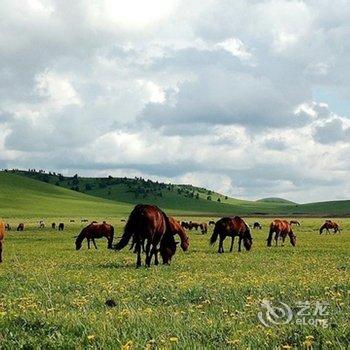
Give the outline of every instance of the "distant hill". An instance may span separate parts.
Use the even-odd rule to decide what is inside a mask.
[[[95,178],[81,177],[77,175],[68,177],[60,174],[35,171],[12,170],[0,172],[0,216],[16,216],[20,215],[37,216],[68,216],[112,216],[127,215],[136,203],[151,203],[159,206],[171,214],[177,215],[220,216],[228,215],[257,216],[345,216],[350,215],[350,201],[338,201],[303,204],[298,204],[279,198],[267,198],[257,201],[240,200],[223,195],[207,189],[188,185],[167,184],[139,178],[117,178],[113,177]]]
[[[275,197],[268,197],[270,198],[265,198],[257,200],[257,202],[275,203],[288,204],[297,204],[297,203],[290,201],[286,199]]]

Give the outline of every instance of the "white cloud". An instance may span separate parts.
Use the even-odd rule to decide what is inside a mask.
[[[0,124],[1,128],[0,167],[37,167],[89,174],[143,175],[162,180],[190,182],[242,197],[284,196],[299,201],[317,200],[350,196],[350,182],[346,175],[350,160],[347,156],[350,141],[349,120],[335,110],[347,108],[338,101],[348,101],[350,88],[350,54],[349,35],[350,5],[344,0],[301,1],[297,0],[239,1],[159,1],[111,1],[67,3],[53,0],[18,1],[12,0],[1,2],[2,21],[0,25]],[[323,101],[314,92],[321,90],[333,97]]]

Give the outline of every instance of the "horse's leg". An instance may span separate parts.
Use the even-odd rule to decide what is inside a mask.
[[[273,230],[270,229],[268,238],[267,239],[267,246],[270,247],[272,242],[273,236]]]
[[[239,238],[238,251],[239,252],[241,252],[241,247],[242,237],[240,234]]]
[[[151,260],[153,255],[155,256],[155,260],[154,264],[157,265],[159,264],[158,257],[158,250],[156,246],[152,245],[152,248],[150,254],[150,262]]]
[[[2,261],[2,241],[0,241],[0,264]]]
[[[282,246],[284,246],[284,244],[286,236],[284,235],[282,235]]]
[[[277,248],[278,244],[279,233],[276,232],[275,235],[275,239],[274,237],[275,240],[275,244]]]
[[[219,246],[218,253],[224,253],[223,243],[224,239],[221,235],[219,241]]]
[[[231,237],[231,241],[230,252],[234,251],[233,250],[234,240],[234,236]]]
[[[90,250],[90,239],[87,239],[88,250],[89,248]]]
[[[95,249],[97,249],[97,246],[94,238],[92,238],[93,246],[94,244]]]
[[[150,254],[150,249],[151,245],[149,240],[147,240],[146,249],[146,258],[145,262],[147,267],[150,267],[151,260],[152,256],[152,254]],[[153,251],[153,247],[152,245],[152,249]]]
[[[141,244],[139,240],[140,239],[138,239],[135,246],[135,250],[137,254],[137,261],[136,266],[137,268],[141,266],[142,262],[141,261]]]

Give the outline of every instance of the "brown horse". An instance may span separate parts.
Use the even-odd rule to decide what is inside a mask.
[[[77,251],[82,247],[82,243],[84,239],[88,239],[87,240],[88,249],[90,249],[90,241],[92,241],[96,250],[97,248],[96,244],[95,239],[106,237],[108,241],[108,249],[112,249],[112,245],[114,236],[114,227],[106,223],[99,224],[95,223],[92,223],[81,230],[80,234],[77,237],[75,243]]]
[[[120,241],[116,244],[115,249],[120,251],[128,244],[131,239],[135,248],[134,252],[137,254],[137,267],[141,266],[141,249],[145,242],[146,244],[145,250],[146,256],[146,266],[149,267],[154,254],[155,257],[155,265],[159,265],[158,258],[158,251],[160,251],[163,260],[163,264],[169,264],[176,251],[176,243],[174,238],[174,234],[178,234],[182,236],[182,246],[183,250],[188,250],[188,239],[181,225],[174,219],[169,217],[161,210],[157,207],[152,205],[144,205],[140,204],[135,206],[135,207],[131,213],[124,229],[124,233]]]
[[[210,244],[213,245],[217,239],[219,235],[220,237],[218,253],[224,253],[223,243],[226,236],[232,237],[231,242],[230,252],[233,252],[234,237],[238,236],[239,238],[238,251],[241,252],[241,247],[242,239],[245,248],[248,252],[252,246],[252,238],[251,233],[249,227],[243,219],[237,216],[233,217],[225,217],[216,222],[213,233],[210,239]]]
[[[5,225],[1,220],[0,222],[0,264],[2,261],[2,257],[3,245],[5,234]]]
[[[64,223],[59,223],[58,228],[59,231],[63,231],[64,229]]]
[[[188,229],[191,231],[192,229],[196,229],[194,230],[198,231],[198,229],[200,226],[200,224],[195,222],[190,221],[188,225]]]
[[[17,231],[24,231],[24,224],[22,223],[20,223],[17,228]]]
[[[339,225],[335,222],[333,222],[330,220],[326,220],[324,224],[321,227],[319,231],[320,234],[322,234],[325,229],[330,235],[330,231],[328,230],[332,229],[334,232],[334,234],[338,232],[339,233],[340,233],[340,229]]]
[[[209,221],[209,225],[214,225],[217,223],[215,221],[211,220]]]
[[[294,224],[298,226],[300,226],[300,222],[296,220],[292,220],[288,223],[290,223],[290,225],[294,225]]]
[[[208,231],[208,225],[205,221],[204,223],[202,223],[201,222],[200,227],[202,234],[206,234]]]
[[[267,245],[269,248],[272,244],[272,240],[274,232],[275,233],[274,240],[275,238],[276,245],[276,247],[278,243],[278,239],[281,238],[282,240],[282,245],[284,245],[285,239],[287,235],[288,235],[290,239],[290,243],[294,246],[296,245],[296,236],[293,232],[291,224],[288,221],[284,220],[276,219],[270,224],[270,228],[269,235],[267,239]]]

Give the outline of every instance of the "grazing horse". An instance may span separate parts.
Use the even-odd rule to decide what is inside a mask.
[[[210,222],[209,220],[209,225],[214,225],[217,223],[215,221],[211,220]]]
[[[208,231],[208,227],[207,223],[203,222],[205,223],[201,223],[200,226],[200,227],[202,234],[206,234]]]
[[[210,244],[213,245],[216,241],[219,235],[220,238],[218,253],[223,253],[224,251],[223,245],[224,239],[228,236],[232,237],[230,251],[231,253],[233,250],[234,237],[238,236],[239,238],[238,251],[241,252],[241,245],[242,239],[245,248],[248,252],[252,246],[252,238],[249,227],[243,219],[237,216],[233,217],[225,217],[216,222],[213,233],[210,239]]]
[[[88,239],[87,240],[88,249],[90,249],[90,241],[92,241],[96,250],[97,248],[96,244],[95,239],[106,237],[108,241],[108,249],[112,249],[112,245],[114,236],[114,227],[106,223],[99,224],[95,223],[92,223],[82,229],[82,230],[76,239],[75,243],[76,247],[76,250],[78,250],[82,247],[82,243],[84,239]]]
[[[330,220],[326,220],[324,224],[323,224],[319,230],[319,233],[322,234],[325,229],[330,235],[330,229],[333,229],[334,233],[334,234],[338,232],[340,233],[340,229],[339,225],[335,222],[333,222]]]
[[[296,224],[294,225],[300,226],[300,222],[296,220],[292,220],[288,223],[290,223],[290,225]]]
[[[43,228],[45,228],[45,223],[42,219],[40,222],[39,220],[38,226],[40,229]]]
[[[51,226],[51,228],[55,230],[56,228],[56,223],[52,223]]]
[[[200,227],[200,224],[195,222],[190,221],[188,225],[188,229],[191,231],[192,229],[196,229],[194,230],[198,231],[198,227]]]
[[[134,251],[137,255],[136,267],[141,266],[141,249],[146,242],[145,252],[146,256],[145,264],[149,268],[153,255],[155,256],[155,265],[159,265],[158,258],[158,249],[160,252],[163,260],[163,264],[169,264],[176,251],[176,243],[174,239],[174,234],[179,234],[182,239],[182,250],[188,250],[188,239],[181,225],[174,219],[169,217],[161,210],[157,207],[152,205],[146,205],[138,204],[132,211],[127,222],[121,239],[115,246],[116,251],[124,248],[132,238],[132,243],[135,247]]]
[[[58,228],[59,231],[63,231],[64,229],[64,223],[59,223]]]
[[[24,231],[24,224],[22,223],[20,223],[17,228],[17,231]]]
[[[189,229],[189,223],[184,221],[183,222],[182,220],[181,225],[184,229]]]
[[[261,224],[258,222],[254,222],[253,227],[253,229],[257,229],[261,230],[262,228]]]
[[[3,245],[5,234],[5,225],[1,220],[0,222],[0,264],[2,261],[2,257]]]
[[[11,229],[11,227],[9,223],[6,223],[5,226],[5,230],[10,231]]]
[[[274,240],[275,238],[276,245],[276,247],[278,243],[278,239],[281,238],[282,240],[282,245],[284,245],[285,239],[287,235],[288,235],[290,239],[290,243],[294,246],[296,245],[296,236],[293,232],[291,224],[288,221],[284,220],[276,219],[270,224],[270,228],[269,235],[267,239],[267,245],[269,248],[272,244],[272,240],[274,232],[275,233]]]

